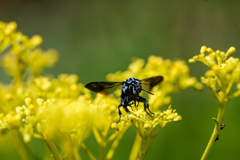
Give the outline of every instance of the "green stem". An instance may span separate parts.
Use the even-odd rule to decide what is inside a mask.
[[[145,156],[154,138],[155,137],[150,136],[146,146],[140,158],[138,159],[141,160],[145,157]]]
[[[55,159],[58,160],[62,160],[62,159],[55,145],[54,144],[51,139],[45,137],[44,141],[46,142],[49,148],[52,152]]]
[[[63,160],[67,159],[69,153],[69,149],[68,149],[65,154],[63,158]]]
[[[107,139],[106,143],[108,144],[114,140],[118,135],[118,133],[116,132],[114,133]]]
[[[35,133],[33,133],[32,137],[43,140],[45,138],[43,136]]]
[[[103,135],[102,133],[101,136],[97,128],[95,127],[93,127],[92,130],[97,141],[100,146],[100,160],[104,160],[105,158],[105,154],[106,142],[106,138],[105,134]]]
[[[20,155],[22,160],[28,160],[27,151],[26,153],[25,147],[20,137],[19,136],[19,132],[18,134],[17,130],[12,130],[11,133],[13,139],[16,147]]]
[[[157,134],[153,132],[155,131],[152,130],[149,136],[149,139],[146,145],[147,146],[143,148],[145,149],[139,153],[141,153],[138,159],[138,160],[142,160],[145,156],[147,152],[153,141]],[[145,143],[144,141],[143,143]],[[159,130],[160,132],[160,129]]]
[[[145,134],[142,138],[141,144],[140,153],[138,159],[138,160],[142,160],[145,154],[144,153],[145,148],[144,150],[145,147],[145,144],[147,136],[146,138]]]
[[[85,152],[91,160],[96,160],[96,159],[92,154],[87,148],[84,143],[81,143],[80,146]]]
[[[136,160],[140,149],[141,143],[141,138],[139,134],[137,133],[136,137],[135,138],[134,144],[131,151],[129,158],[129,160]]]
[[[129,125],[125,126],[125,127],[121,129],[121,132],[120,130],[116,138],[113,142],[111,147],[108,152],[106,158],[108,160],[112,159],[113,156],[117,147],[119,144],[119,143],[121,140],[126,131],[130,128],[130,125]]]
[[[105,158],[105,150],[106,146],[102,144],[100,144],[100,160],[104,160]]]
[[[101,144],[103,140],[102,139],[96,127],[93,127],[92,130],[95,137],[98,143]]]
[[[77,148],[74,148],[74,154],[75,160],[81,160],[81,158],[78,152]]]
[[[240,94],[240,90],[237,90],[237,91],[233,93],[233,94],[228,97],[228,101],[233,99],[239,96]]]
[[[206,160],[207,157],[210,152],[211,149],[220,131],[220,127],[219,128],[217,124],[215,124],[214,130],[211,137],[205,150],[202,156],[201,160]],[[219,125],[219,126],[221,125],[225,109],[225,104],[227,103],[223,102],[221,102],[219,107],[217,121]]]
[[[155,138],[162,129],[163,127],[162,128],[162,124],[163,123],[159,124],[159,126],[156,132],[154,133],[152,130],[152,137]]]

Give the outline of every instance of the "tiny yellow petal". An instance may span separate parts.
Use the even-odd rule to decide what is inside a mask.
[[[211,49],[213,48],[207,48],[206,52],[207,51],[209,53],[215,52]]]
[[[176,117],[172,120],[174,121],[178,121],[182,120],[182,115],[181,117],[180,115]]]
[[[144,129],[148,129],[147,130],[151,128],[151,125],[149,124],[144,124]]]
[[[228,55],[236,52],[236,48],[234,47],[230,47],[226,53],[226,56],[228,56]]]
[[[31,103],[31,97],[30,99],[29,97],[25,99],[25,103],[28,107]]]
[[[193,86],[198,90],[204,89],[203,88],[203,84],[199,82],[198,82]]]
[[[38,46],[38,45],[42,44],[43,40],[41,36],[39,35],[35,35],[30,39],[32,43],[34,46]]]
[[[33,110],[34,106],[35,105],[31,104],[28,106],[28,109]]]
[[[189,59],[188,62],[190,63],[194,63],[197,62],[193,59]]]
[[[112,123],[111,128],[114,130],[119,130],[118,127],[117,123]]]
[[[206,46],[202,46],[200,50],[200,53],[203,54],[206,52],[207,48]]]
[[[40,107],[43,103],[43,99],[39,98],[37,99],[37,103]]]
[[[132,114],[131,114],[128,116],[130,120],[135,120],[136,118],[137,117]]]
[[[142,109],[141,109],[137,111],[136,115],[139,117],[143,114],[144,110]]]
[[[240,82],[238,83],[237,84],[237,89],[240,90]]]
[[[28,134],[23,134],[23,139],[25,143],[27,143],[31,141],[31,136]]]
[[[208,70],[205,74],[205,77],[214,77],[215,75],[213,71],[212,70]]]
[[[154,123],[158,123],[159,122],[159,118],[155,118],[153,121]]]
[[[10,35],[17,27],[17,23],[15,22],[11,22],[9,23],[8,23],[5,29],[5,33],[6,35]]]
[[[15,108],[16,112],[17,113],[21,112],[23,109],[23,108],[19,106]]]

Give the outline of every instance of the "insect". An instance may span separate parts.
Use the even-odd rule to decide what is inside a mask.
[[[86,88],[94,92],[96,92],[107,95],[112,94],[118,87],[122,85],[122,90],[120,100],[121,101],[118,107],[118,111],[119,117],[117,123],[119,123],[122,114],[120,110],[121,105],[127,113],[130,114],[128,109],[127,106],[132,106],[130,105],[135,104],[135,107],[139,107],[136,104],[136,102],[143,102],[144,104],[144,110],[150,115],[147,111],[147,110],[152,114],[153,114],[150,110],[148,101],[144,98],[140,96],[139,95],[139,94],[142,90],[148,93],[153,95],[154,94],[150,92],[147,90],[152,90],[151,89],[162,81],[163,81],[163,77],[161,76],[157,76],[149,78],[148,78],[141,80],[140,80],[136,78],[129,78],[122,82],[91,82],[85,85]]]

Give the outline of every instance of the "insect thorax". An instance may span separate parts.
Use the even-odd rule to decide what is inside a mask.
[[[123,83],[122,90],[122,92],[128,95],[130,94],[137,95],[141,92],[141,84],[140,80],[139,80],[136,78],[130,78],[126,79]]]

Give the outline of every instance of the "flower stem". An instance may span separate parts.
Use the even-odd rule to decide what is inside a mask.
[[[77,149],[75,147],[73,153],[74,151],[74,154],[75,160],[81,160],[81,158],[79,154]]]
[[[223,102],[221,102],[219,107],[217,120],[218,124],[215,124],[214,130],[211,137],[205,150],[201,159],[202,160],[206,160],[207,157],[210,152],[211,149],[220,131],[220,127],[219,126],[221,125],[225,109],[225,104],[227,103]]]
[[[58,160],[62,160],[62,159],[55,145],[54,144],[51,139],[45,137],[44,141],[48,144],[47,145],[52,152],[55,159]]]
[[[106,158],[108,160],[112,159],[113,156],[117,147],[125,132],[129,129],[130,125],[125,126],[121,131],[120,130],[117,136],[113,142],[111,147],[108,152]]]
[[[22,141],[19,136],[18,132],[16,130],[12,130],[11,132],[13,140],[14,140],[15,145],[18,150],[22,160],[28,160],[27,151],[26,153],[25,147]]]
[[[145,154],[144,153],[145,149],[145,145],[146,139],[147,137],[144,135],[141,140],[141,144],[140,153],[138,159],[138,160],[142,160],[143,159]]]
[[[102,144],[100,144],[100,160],[104,160],[105,158],[105,154],[106,144],[105,146],[102,142]]]
[[[103,140],[102,139],[96,127],[92,127],[94,128],[92,130],[95,137],[98,143],[101,144]]]
[[[143,158],[144,158],[152,142],[155,137],[151,136],[150,136],[144,151],[142,157]]]
[[[142,141],[142,145],[144,145],[142,149],[142,147],[141,145],[141,150],[138,160],[142,160],[145,156],[149,148],[153,141],[156,136],[153,131],[154,130],[152,130],[149,136],[148,143],[147,141],[146,147],[144,147],[145,145],[146,136],[144,141],[143,139]]]
[[[134,143],[134,145],[133,145],[129,159],[130,160],[136,160],[140,149],[141,143],[141,138],[139,134],[137,133]]]
[[[84,143],[81,143],[80,146],[85,152],[91,160],[96,160],[96,159],[92,154],[87,148]]]

